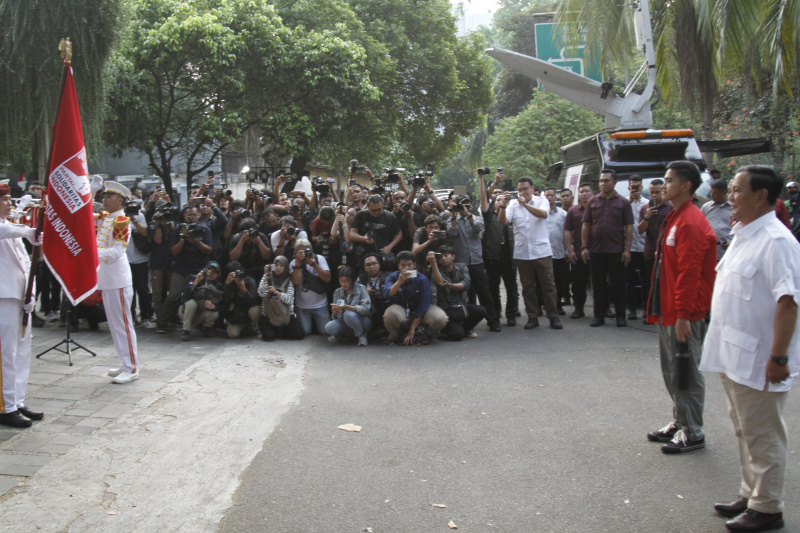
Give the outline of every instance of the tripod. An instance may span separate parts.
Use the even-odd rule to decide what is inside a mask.
[[[71,339],[71,308],[67,306],[66,313],[66,335],[65,339],[36,356],[37,359],[43,355],[53,350],[68,354],[68,361],[70,366],[73,366],[71,357],[72,353],[72,345],[77,349],[81,349],[88,352],[93,356],[96,357],[96,353],[95,353],[76,342]],[[65,344],[66,345],[66,349],[60,347]]]

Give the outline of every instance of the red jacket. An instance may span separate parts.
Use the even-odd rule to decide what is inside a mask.
[[[665,220],[660,251],[662,257],[661,262],[660,295],[661,311],[660,324],[673,326],[678,318],[694,321],[703,319],[710,310],[713,288],[716,272],[716,236],[702,212],[691,201],[687,201],[676,210],[671,211]],[[658,317],[648,316],[648,322],[656,322]]]

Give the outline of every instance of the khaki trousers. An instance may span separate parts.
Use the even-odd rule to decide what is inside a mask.
[[[387,330],[390,338],[395,340],[399,339],[402,329],[408,330],[413,320],[413,316],[407,318],[405,308],[399,305],[394,304],[388,308],[384,314],[384,326]],[[432,335],[437,333],[443,329],[447,324],[448,318],[444,311],[436,305],[431,305],[421,321],[420,325],[424,326],[426,335]]]
[[[557,294],[554,280],[552,256],[531,260],[515,259],[520,278],[525,309],[528,318],[539,318],[539,303],[536,294],[536,278],[540,282],[544,301],[543,304],[546,316],[550,318],[558,317]]]
[[[734,432],[738,441],[742,481],[740,495],[749,499],[748,508],[764,513],[776,513],[783,511],[784,503],[786,466],[788,461],[787,446],[787,433],[782,414],[788,393],[759,391],[733,381],[724,374],[720,374],[721,381],[726,394],[730,417],[734,427]]]

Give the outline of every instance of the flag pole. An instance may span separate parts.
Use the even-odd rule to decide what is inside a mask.
[[[63,62],[58,102],[56,109],[56,124],[59,117],[66,79],[68,70],[71,64],[72,50],[72,44],[69,38],[61,39],[58,49]],[[44,216],[46,208],[46,192],[49,185],[49,181],[55,143],[52,142],[50,154],[48,158],[47,173],[45,180],[45,185],[43,199],[38,215],[35,236],[35,240],[38,240],[43,230],[44,222]],[[31,264],[25,296],[23,301],[24,305],[28,303],[32,300],[33,286],[36,272],[37,264],[42,254],[42,246],[34,246],[31,259]],[[30,313],[23,310],[22,331],[22,338],[26,337],[25,336],[29,320]],[[51,137],[54,130],[51,129]]]

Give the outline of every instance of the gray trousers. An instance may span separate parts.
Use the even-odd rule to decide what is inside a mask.
[[[678,390],[678,368],[676,355],[677,351],[677,340],[675,334],[675,326],[658,325],[660,358],[663,378],[667,389],[673,402],[673,416],[679,428],[683,430],[689,440],[695,440],[704,437],[703,428],[703,414],[705,390],[704,378],[699,369],[703,343],[707,330],[705,319],[690,322],[692,335],[688,339],[688,351],[690,355],[690,367],[688,383],[689,387],[685,390]]]

